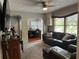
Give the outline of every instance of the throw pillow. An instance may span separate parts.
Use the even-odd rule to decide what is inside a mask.
[[[63,41],[68,40],[68,38],[70,35],[71,34],[66,34],[62,39]]]

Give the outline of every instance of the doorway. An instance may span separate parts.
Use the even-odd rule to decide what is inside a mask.
[[[35,42],[39,40],[41,40],[41,36],[43,32],[43,20],[41,19],[30,19],[28,23],[29,28],[28,31],[28,42],[31,43]]]

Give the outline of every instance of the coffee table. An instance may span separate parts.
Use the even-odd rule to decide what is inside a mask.
[[[53,46],[55,47],[51,47],[50,50],[51,52],[58,56],[62,59],[69,59],[71,55],[71,53],[57,46]]]

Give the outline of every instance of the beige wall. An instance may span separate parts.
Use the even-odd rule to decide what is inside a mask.
[[[64,16],[70,14],[74,12],[77,12],[78,10],[78,5],[76,4],[73,5],[65,7],[53,12],[52,15],[55,16]]]

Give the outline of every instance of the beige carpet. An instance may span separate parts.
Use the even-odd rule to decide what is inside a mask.
[[[39,40],[36,42],[28,44],[28,49],[27,47],[22,55],[22,59],[43,59],[42,53],[42,49],[46,47],[48,45],[46,45],[40,40]]]

